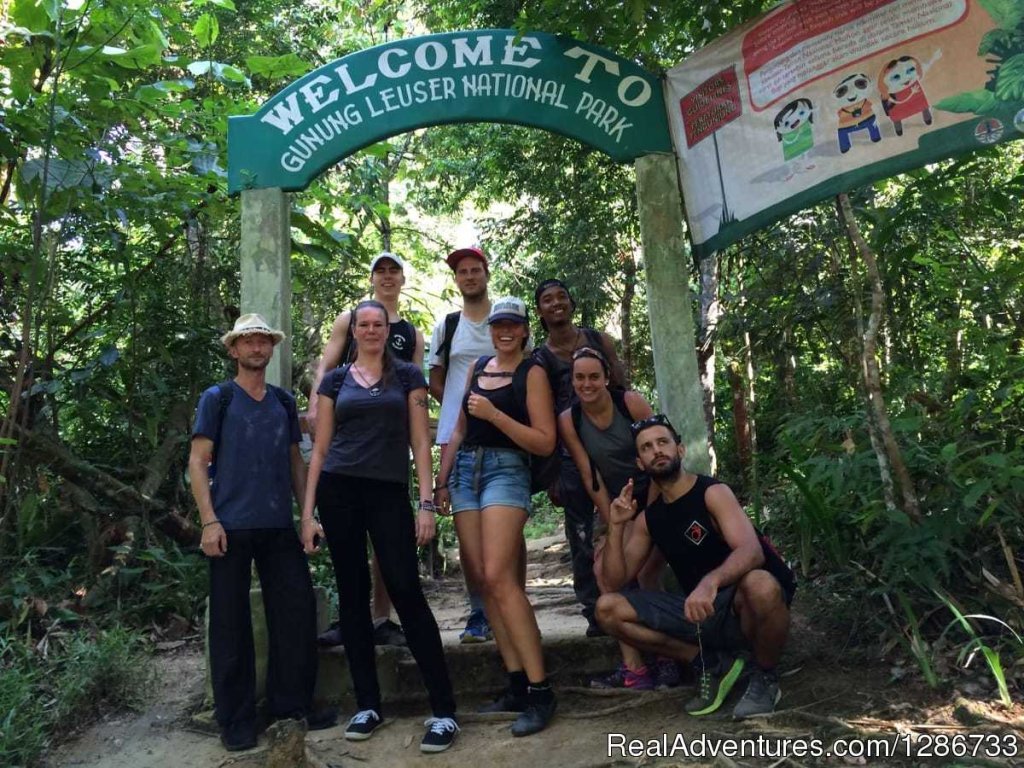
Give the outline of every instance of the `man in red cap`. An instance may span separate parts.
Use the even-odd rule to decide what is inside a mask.
[[[445,259],[454,274],[455,282],[463,300],[463,308],[437,321],[432,337],[429,361],[430,371],[429,380],[430,394],[441,404],[436,441],[441,448],[442,458],[457,420],[469,372],[474,362],[481,357],[495,354],[488,323],[491,301],[488,294],[489,264],[482,250],[476,247],[454,249]],[[467,581],[470,603],[470,614],[459,640],[464,643],[486,642],[493,637],[485,614],[479,587]]]

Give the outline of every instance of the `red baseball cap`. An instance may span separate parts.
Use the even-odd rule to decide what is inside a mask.
[[[482,250],[476,247],[467,247],[454,250],[446,256],[446,261],[452,270],[456,270],[458,265],[464,258],[469,257],[475,258],[483,263],[485,269],[489,269],[489,264]]]

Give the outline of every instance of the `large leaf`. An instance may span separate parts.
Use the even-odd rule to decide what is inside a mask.
[[[1000,100],[1013,102],[1024,101],[1024,53],[1020,53],[1006,60],[998,69],[996,77],[996,95]]]
[[[197,21],[193,28],[193,33],[197,41],[201,47],[206,48],[210,47],[215,42],[219,35],[219,24],[215,15],[208,13],[204,13]]]
[[[935,104],[935,108],[950,112],[961,113],[986,114],[998,105],[994,94],[987,90],[982,89],[977,91],[964,92],[941,100]]]
[[[125,50],[115,46],[103,46],[99,51],[98,58],[107,60],[123,68],[135,70],[160,65],[162,58],[162,49],[157,43],[152,43]],[[90,57],[96,48],[90,46],[82,46],[78,50]]]
[[[255,55],[245,59],[246,65],[252,74],[264,76],[270,79],[302,75],[308,71],[309,65],[293,52],[285,55],[272,57]]]

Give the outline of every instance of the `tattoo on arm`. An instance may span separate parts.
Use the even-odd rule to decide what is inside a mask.
[[[417,406],[424,408],[428,408],[428,397],[420,395],[415,397],[414,402]]]

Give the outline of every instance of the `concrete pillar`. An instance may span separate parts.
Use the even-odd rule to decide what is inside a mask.
[[[660,405],[680,434],[686,447],[685,466],[692,471],[709,474],[711,465],[696,351],[694,323],[695,302],[689,287],[690,248],[684,233],[682,200],[678,182],[676,159],[673,154],[651,154],[635,160],[638,201],[656,379]]]
[[[274,327],[283,331],[287,337],[277,348],[266,373],[268,382],[291,391],[291,339],[290,206],[288,196],[279,188],[263,189],[241,191],[241,240],[240,244],[241,278],[241,313],[258,312]]]

